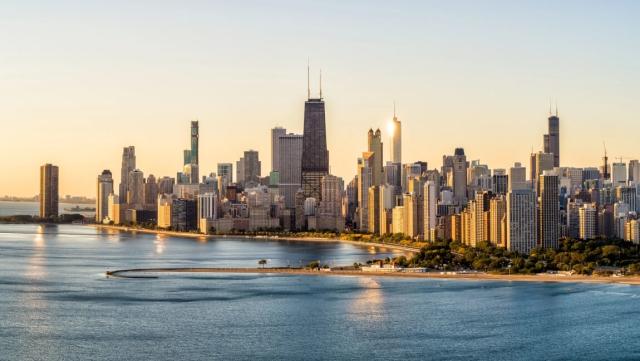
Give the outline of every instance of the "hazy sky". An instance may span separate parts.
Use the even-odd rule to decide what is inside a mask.
[[[634,1],[225,1],[18,1],[0,2],[0,170],[0,194],[29,195],[37,194],[39,165],[48,162],[61,166],[61,194],[95,196],[95,177],[105,168],[111,169],[118,183],[122,146],[135,145],[140,168],[147,174],[174,176],[182,165],[182,150],[189,145],[189,120],[200,119],[200,174],[214,172],[217,162],[235,162],[247,148],[259,150],[265,175],[270,169],[270,129],[276,124],[301,134],[306,90],[306,61],[311,58],[313,92],[317,91],[317,72],[322,67],[331,172],[348,180],[355,174],[357,157],[365,150],[368,127],[380,127],[384,134],[396,99],[398,115],[403,124],[403,161],[427,160],[430,168],[440,167],[442,156],[462,145],[469,159],[479,159],[493,168],[506,167],[516,161],[527,163],[529,152],[541,148],[550,98],[557,99],[560,113],[562,165],[586,166],[599,164],[604,140],[611,157],[639,157],[640,116],[640,2]],[[389,149],[385,133],[385,160]]]

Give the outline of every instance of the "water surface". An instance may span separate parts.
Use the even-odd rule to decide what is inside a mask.
[[[231,239],[208,242],[151,235],[104,232],[83,226],[0,225],[0,360],[50,360],[168,360],[187,359],[202,360],[447,359],[537,360],[544,359],[640,359],[640,288],[626,285],[562,284],[355,277],[322,277],[287,275],[217,274],[169,274],[156,279],[106,279],[103,272],[108,269],[140,267],[203,267],[226,266],[255,267],[259,258],[267,258],[270,265],[287,265],[318,259],[326,263],[345,264],[393,254],[385,251],[338,243],[305,243]]]

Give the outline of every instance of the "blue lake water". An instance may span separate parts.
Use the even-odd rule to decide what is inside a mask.
[[[30,215],[35,216],[39,215],[39,202],[24,202],[4,201],[0,201],[0,216],[25,215]],[[81,208],[87,207],[92,208],[95,206],[91,204],[59,203],[59,214],[68,213],[78,213],[88,217],[95,217],[95,212],[79,212],[66,210],[78,206]]]
[[[567,284],[381,278],[377,277],[335,277],[235,274],[173,274],[154,279],[106,279],[105,270],[131,267],[256,266],[259,258],[269,259],[269,265],[285,265],[320,260],[324,263],[346,264],[394,254],[390,251],[337,243],[309,243],[230,239],[203,242],[198,240],[103,231],[83,226],[0,225],[0,360],[247,360],[424,359],[493,360],[640,359],[640,287],[621,285]]]

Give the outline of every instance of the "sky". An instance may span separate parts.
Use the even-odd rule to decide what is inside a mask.
[[[322,69],[331,172],[349,181],[355,174],[357,158],[365,151],[368,128],[381,128],[387,160],[389,145],[386,125],[392,117],[394,100],[403,129],[403,162],[427,161],[430,168],[440,168],[443,154],[452,154],[455,147],[463,147],[469,160],[477,159],[493,168],[505,168],[518,161],[528,166],[528,154],[541,149],[551,100],[559,106],[562,166],[599,166],[605,141],[609,157],[640,158],[637,139],[640,132],[640,1],[511,1],[507,0],[429,1],[48,1],[0,1],[0,195],[32,196],[38,193],[39,165],[50,162],[60,167],[60,194],[95,196],[97,174],[109,168],[119,183],[122,147],[135,145],[138,167],[147,174],[175,176],[182,166],[182,150],[189,147],[189,121],[200,120],[200,174],[215,172],[217,162],[234,162],[248,149],[259,150],[263,176],[270,171],[270,128],[283,125],[289,132],[302,133],[304,104],[307,90],[307,58],[310,62],[312,94],[318,94],[318,72]]]

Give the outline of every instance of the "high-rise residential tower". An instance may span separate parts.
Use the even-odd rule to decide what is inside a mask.
[[[39,210],[39,214],[41,218],[58,217],[59,192],[59,170],[58,166],[50,164],[45,164],[40,167],[40,190],[39,201],[40,205]]]
[[[128,190],[126,195],[127,203],[129,208],[140,209],[144,209],[144,174],[140,169],[135,169],[129,173],[128,179],[129,181],[127,187]]]
[[[133,146],[123,147],[122,161],[121,166],[121,174],[119,188],[119,192],[120,200],[124,203],[126,203],[127,197],[129,180],[129,176],[130,172],[136,169],[136,162],[135,147]]]
[[[507,235],[506,240],[508,250],[527,254],[536,247],[537,230],[536,229],[537,218],[536,213],[536,193],[531,189],[517,189],[509,192],[507,196],[506,210],[507,214]]]
[[[321,180],[329,171],[329,153],[327,149],[325,115],[325,104],[322,97],[321,83],[320,86],[320,94],[318,98],[311,98],[308,91],[308,99],[305,103],[303,140],[302,161],[301,181],[303,192],[305,198],[313,197],[317,200],[321,200]]]
[[[560,167],[560,144],[559,119],[557,110],[557,106],[555,114],[550,114],[548,121],[548,134],[544,134],[544,152],[547,153],[553,154],[553,167]]]
[[[557,248],[560,235],[560,227],[559,188],[559,179],[558,175],[550,171],[546,171],[539,179],[539,217],[538,224],[539,246],[546,248]]]
[[[245,186],[254,186],[258,185],[260,180],[261,174],[261,163],[259,159],[259,155],[258,151],[253,150],[249,150],[244,152],[244,156],[236,163],[237,171],[237,182]]]
[[[296,193],[301,187],[302,148],[303,146],[303,136],[296,134],[287,134],[279,137],[279,142],[278,168],[274,169],[279,172],[279,186],[280,194],[284,196],[286,208],[295,208],[295,199]]]
[[[96,217],[95,215],[96,222],[101,223],[109,214],[109,196],[114,192],[113,183],[113,179],[112,174],[110,170],[103,170],[103,172],[98,176],[97,181],[96,208]]]
[[[191,122],[190,140],[190,144],[191,148],[187,150],[184,150],[184,173],[189,175],[189,179],[190,183],[198,183],[199,179],[199,123],[197,120]]]

